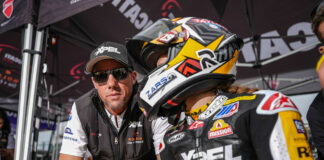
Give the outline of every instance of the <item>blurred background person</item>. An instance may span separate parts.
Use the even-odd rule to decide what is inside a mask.
[[[314,33],[315,33],[317,37],[322,43],[318,48],[319,51],[322,55],[318,61],[316,66],[316,70],[318,74],[319,80],[321,85],[321,89],[319,93],[314,100],[309,108],[307,115],[307,118],[311,132],[312,137],[314,143],[317,150],[319,160],[324,160],[324,96],[323,92],[324,84],[324,67],[323,65],[324,57],[323,53],[324,49],[323,41],[324,43],[324,1],[323,1],[316,7],[315,7],[312,13],[312,29]]]
[[[9,120],[7,115],[5,111],[1,110],[0,111],[0,148],[1,160],[13,160],[14,150],[15,146],[15,142],[13,134],[11,132],[11,128]]]

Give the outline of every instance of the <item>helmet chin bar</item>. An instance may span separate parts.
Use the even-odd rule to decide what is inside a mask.
[[[185,110],[184,105],[182,105],[188,97],[193,95],[208,91],[217,88],[223,88],[229,86],[234,82],[235,78],[233,75],[217,74],[207,74],[197,78],[193,81],[188,82],[183,84],[175,89],[163,95],[160,99],[154,106],[150,106],[147,102],[140,98],[138,93],[138,99],[141,107],[145,109],[148,115],[149,120],[152,120],[162,116],[165,117],[170,117],[175,115],[180,112]],[[140,92],[143,88],[143,87],[147,81],[147,77],[140,83]]]

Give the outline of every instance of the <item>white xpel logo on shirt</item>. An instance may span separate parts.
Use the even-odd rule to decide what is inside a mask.
[[[110,47],[103,47],[105,46],[101,47],[96,51],[95,56],[99,55],[97,54],[101,54],[105,51],[112,52],[119,54],[121,53],[117,50],[119,49],[114,47],[108,46]]]
[[[137,121],[130,121],[129,124],[129,128],[143,127],[142,126],[142,125],[140,121],[136,122]]]

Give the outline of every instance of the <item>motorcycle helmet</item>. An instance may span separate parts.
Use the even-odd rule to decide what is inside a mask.
[[[242,47],[243,43],[242,39],[230,32],[223,26],[210,20],[191,17],[177,18],[172,20],[163,18],[157,21],[149,27],[143,30],[131,39],[127,41],[126,45],[130,54],[150,72],[146,75],[140,83],[138,98],[141,106],[146,112],[150,119],[160,116],[168,116],[176,114],[183,109],[183,105],[179,105],[189,96],[201,93],[219,87],[229,86],[234,82],[236,73],[236,63],[239,51]],[[167,62],[160,66],[155,66],[158,59],[162,54],[167,54]]]

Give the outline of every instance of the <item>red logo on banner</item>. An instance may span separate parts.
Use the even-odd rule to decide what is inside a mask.
[[[286,96],[280,93],[275,93],[277,94],[274,94],[270,97],[269,98],[266,102],[262,107],[262,110],[269,110],[267,111],[274,110],[288,108],[290,108],[298,110],[295,104]]]
[[[3,4],[3,13],[6,17],[7,18],[9,19],[11,16],[13,12],[13,1],[15,0],[5,0]]]
[[[84,79],[85,77],[83,74],[82,69],[83,71],[83,67],[82,67],[85,62],[82,62],[72,67],[70,71],[70,75],[75,79]]]
[[[172,9],[176,7],[177,8],[180,10],[182,10],[181,6],[179,4],[176,0],[168,0],[162,5],[161,9],[162,13],[161,13],[163,17],[165,17],[169,14],[167,13],[170,13]]]

